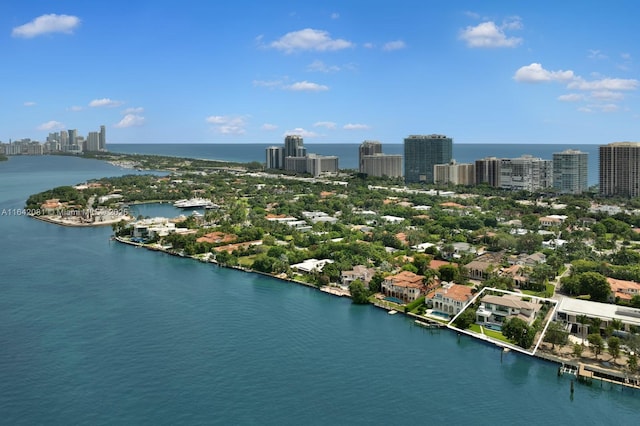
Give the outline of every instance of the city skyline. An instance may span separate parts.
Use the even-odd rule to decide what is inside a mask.
[[[406,135],[426,133],[454,134],[457,143],[552,143],[599,144],[635,140],[640,120],[637,35],[633,20],[640,8],[634,1],[619,1],[616,6],[559,4],[546,1],[529,4],[458,2],[454,4],[411,4],[411,8],[388,4],[325,2],[314,4],[241,2],[235,5],[182,2],[179,7],[168,3],[127,3],[89,4],[74,0],[56,8],[46,2],[3,4],[0,8],[0,41],[7,58],[3,73],[8,84],[0,101],[0,111],[5,119],[0,140],[27,138],[43,140],[47,133],[71,127],[86,135],[98,121],[110,128],[110,143],[279,143],[285,134],[300,134],[309,143],[359,143],[364,140],[378,140],[385,144],[400,144]]]

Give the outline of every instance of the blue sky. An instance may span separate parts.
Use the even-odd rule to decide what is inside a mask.
[[[604,144],[616,141],[640,140],[639,2],[632,0],[606,2],[510,1],[231,1],[49,1],[4,1],[0,6],[0,49],[3,59],[0,68],[0,141],[29,137],[43,142],[50,131],[76,128],[81,136],[106,124],[109,143],[282,143],[285,133],[303,134],[306,143],[358,143],[367,139],[400,144],[406,135],[439,133],[454,137],[454,143],[518,143]]]

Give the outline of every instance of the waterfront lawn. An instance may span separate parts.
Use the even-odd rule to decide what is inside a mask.
[[[486,328],[483,328],[484,334],[489,337],[502,341],[506,343],[512,344],[512,342],[508,339],[500,332],[494,330],[490,330]],[[480,325],[476,324],[473,324],[468,328],[472,331],[479,334],[483,334],[480,328]]]
[[[255,259],[257,255],[248,255],[250,256],[245,256],[238,258],[238,264],[243,267],[251,268]]]

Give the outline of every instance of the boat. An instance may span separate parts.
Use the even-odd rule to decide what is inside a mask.
[[[388,314],[390,315],[394,315],[398,313],[399,312],[395,310],[392,310],[388,311]]]
[[[202,198],[192,198],[190,199],[184,199],[176,201],[173,205],[175,207],[187,209],[192,208],[216,208],[216,206],[211,200]]]

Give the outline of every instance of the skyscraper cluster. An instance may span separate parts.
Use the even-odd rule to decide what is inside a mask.
[[[40,142],[29,139],[22,139],[4,144],[0,143],[0,152],[9,155],[39,155],[60,152],[79,154],[85,152],[91,152],[106,151],[106,127],[102,124],[99,131],[93,132],[89,132],[86,138],[78,135],[77,129],[72,129],[49,133],[45,143],[41,144]]]
[[[338,156],[326,156],[315,154],[308,154],[303,142],[302,136],[298,135],[287,135],[285,138],[284,146],[271,146],[266,148],[266,169],[278,169],[300,173],[307,173],[316,177],[324,173],[334,173],[338,172]]]

